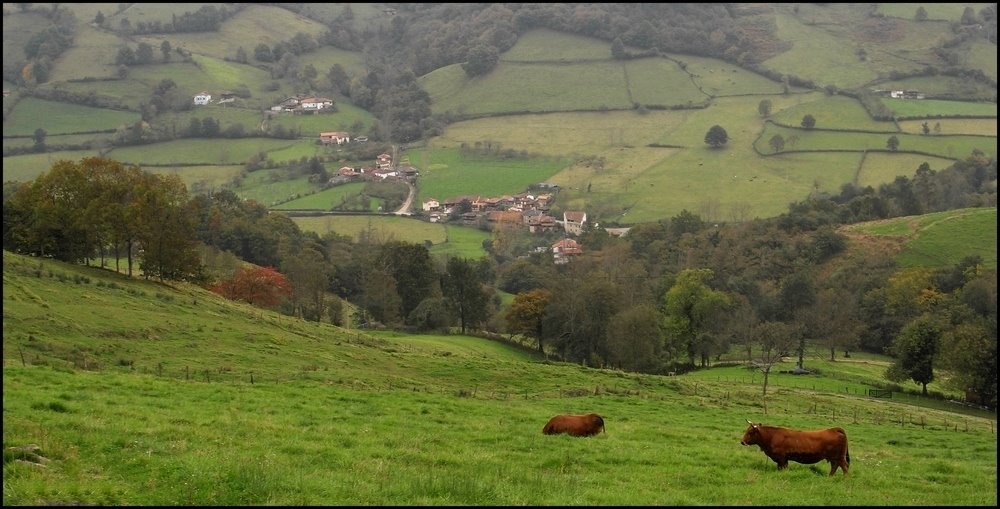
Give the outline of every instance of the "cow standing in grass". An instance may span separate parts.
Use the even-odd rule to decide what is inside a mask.
[[[562,433],[566,433],[572,436],[582,437],[595,435],[605,430],[603,417],[595,413],[591,413],[584,415],[558,415],[551,418],[542,430],[543,434],[550,435]]]
[[[824,460],[830,461],[832,468],[829,475],[833,476],[839,466],[847,476],[850,460],[846,432],[840,427],[809,431],[802,431],[779,427],[755,424],[748,420],[749,426],[745,432],[741,441],[741,445],[758,445],[763,452],[777,464],[779,470],[787,468],[789,460],[808,465]]]

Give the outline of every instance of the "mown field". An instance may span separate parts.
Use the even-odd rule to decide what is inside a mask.
[[[774,375],[765,400],[759,379],[738,368],[720,368],[674,377],[643,375],[546,361],[525,350],[473,337],[362,332],[302,321],[228,301],[186,285],[166,286],[97,269],[4,254],[4,505],[13,505],[729,505],[996,505],[996,416],[953,404],[911,405],[908,398],[874,399],[863,395],[864,386],[879,382],[879,365],[840,361],[822,364],[823,374],[788,379]],[[738,444],[747,421],[809,429],[836,425],[848,430],[851,474],[828,477],[829,466],[793,464],[782,472],[756,448]],[[553,414],[596,412],[605,417],[606,432],[591,439],[541,435],[541,428]],[[34,444],[31,454],[10,449]],[[858,356],[856,360],[877,363],[882,359]]]
[[[119,111],[38,99],[29,97],[20,101],[3,123],[4,136],[32,136],[36,129],[42,128],[49,134],[56,135],[60,134],[83,133],[115,129],[126,124],[131,124],[141,119],[137,112]]]

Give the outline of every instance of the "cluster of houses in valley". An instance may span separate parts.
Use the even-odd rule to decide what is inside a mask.
[[[334,100],[327,98],[300,94],[285,99],[270,108],[270,111],[278,113],[283,112],[300,113],[321,113],[324,109],[329,110],[334,106]],[[209,92],[203,91],[193,96],[193,104],[197,106],[204,105],[210,105],[213,101],[213,95]],[[219,98],[216,104],[223,104],[234,101],[237,95],[233,92],[228,91],[224,91],[219,94]]]

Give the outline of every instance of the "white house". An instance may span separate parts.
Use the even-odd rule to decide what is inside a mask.
[[[299,106],[304,110],[320,110],[333,105],[333,101],[327,98],[307,97],[299,100]]]
[[[423,202],[422,207],[423,211],[434,211],[440,209],[440,205],[439,201],[433,198],[429,198]]]
[[[212,98],[211,94],[207,92],[203,91],[196,95],[195,95],[193,99],[194,105],[206,105],[210,103]]]
[[[335,143],[339,145],[350,142],[350,137],[349,133],[345,132],[320,132],[320,141],[325,144]]]

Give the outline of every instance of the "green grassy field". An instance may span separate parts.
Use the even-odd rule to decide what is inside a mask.
[[[903,248],[897,259],[901,266],[907,267],[920,266],[942,267],[954,265],[967,256],[979,255],[988,268],[997,268],[997,207],[982,208],[962,209],[853,225],[846,229],[877,235],[884,235],[906,238]]]
[[[948,101],[929,99],[919,100],[884,98],[882,102],[899,117],[911,118],[916,117],[949,116],[997,116],[997,103],[977,102]]]
[[[598,39],[561,32],[543,28],[529,31],[520,37],[512,48],[500,55],[502,61],[519,62],[568,62],[584,60],[609,60],[611,56],[610,43]]]
[[[433,223],[389,215],[376,216],[329,215],[310,217],[292,217],[293,221],[304,231],[313,231],[321,235],[331,231],[357,239],[360,232],[372,228],[380,238],[393,239],[413,243],[423,244],[427,241],[431,241],[430,254],[444,258],[451,256],[478,259],[487,254],[481,245],[484,240],[491,238],[490,233],[472,227]]]
[[[914,154],[875,152],[865,153],[855,184],[862,187],[869,186],[876,188],[881,184],[893,181],[896,177],[901,175],[912,178],[919,166],[925,162],[935,171],[945,169],[953,164],[953,160]]]
[[[878,367],[858,362],[807,360],[823,373],[796,378],[773,375],[765,400],[759,378],[740,368],[718,368],[675,377],[644,375],[544,361],[523,350],[473,337],[360,332],[290,318],[229,301],[187,285],[166,286],[97,269],[20,257],[4,252],[4,504],[199,505],[919,505],[996,505],[996,416],[957,405],[922,406],[896,392],[892,399],[874,399],[855,392],[881,380]],[[806,429],[838,425],[848,430],[851,474],[828,477],[829,466],[792,464],[782,472],[756,448],[738,444],[747,421]],[[541,427],[555,413],[603,414],[607,432],[592,438],[541,435]],[[35,456],[9,448],[37,444]]]
[[[922,6],[926,10],[928,20],[960,21],[965,7],[972,7],[977,14],[983,8],[993,4],[983,3],[880,3],[878,6],[878,11],[886,15],[906,19],[913,19],[918,8]]]
[[[924,76],[895,80],[880,81],[876,87],[887,90],[917,90],[929,96],[952,94],[959,92],[967,95],[971,98],[977,98],[981,100],[988,101],[996,95],[994,89],[985,84],[961,78],[942,75],[935,76]],[[989,68],[983,67],[985,73]]]
[[[863,106],[855,99],[844,96],[829,96],[815,91],[806,95],[800,103],[784,108],[779,111],[772,108],[770,119],[779,124],[797,127],[801,125],[802,120],[805,115],[812,115],[816,122],[815,129],[849,129],[874,131],[897,132],[896,126],[891,122],[873,120]]]
[[[645,105],[660,105],[664,106],[683,105],[691,103],[701,103],[708,99],[708,95],[699,90],[688,74],[682,71],[677,64],[671,61],[659,58],[647,58],[627,61],[624,66],[628,77],[628,89],[633,101]]]
[[[768,141],[775,135],[781,135],[786,141],[794,136],[798,141],[792,147],[786,142],[784,151],[793,150],[801,151],[834,150],[858,151],[871,150],[887,150],[887,142],[890,136],[895,136],[899,142],[898,151],[915,151],[945,158],[960,159],[968,156],[976,149],[994,158],[996,153],[996,138],[964,135],[942,136],[929,136],[901,133],[889,133],[879,134],[831,131],[818,129],[808,130],[798,128],[792,129],[769,123],[755,145],[761,153],[769,154],[774,152]]]
[[[994,119],[970,119],[947,118],[943,119],[909,120],[898,122],[900,129],[904,132],[912,134],[923,134],[923,124],[926,123],[931,130],[931,135],[942,134],[965,134],[996,137],[997,133],[997,121]],[[940,127],[940,133],[935,132],[935,127]]]
[[[4,136],[31,136],[37,128],[42,128],[51,135],[99,131],[117,128],[122,125],[136,122],[140,117],[138,113],[112,110],[46,100],[29,97],[21,100],[4,122]]]
[[[32,154],[4,157],[2,172],[4,181],[26,182],[32,180],[42,173],[48,171],[54,163],[60,160],[76,161],[86,157],[91,157],[99,155],[97,150],[65,151]]]
[[[568,163],[566,159],[529,157],[525,159],[516,159],[504,160],[493,157],[479,157],[472,155],[464,155],[458,148],[443,148],[421,149],[417,148],[407,152],[410,161],[421,170],[418,193],[415,203],[419,205],[423,199],[434,198],[441,201],[465,195],[481,195],[485,197],[497,197],[507,194],[511,195],[525,191],[531,185],[546,181]]]
[[[365,182],[356,182],[337,186],[310,194],[297,199],[285,202],[272,208],[278,210],[313,210],[328,211],[339,206],[343,206],[346,201],[361,194],[365,187]],[[371,198],[370,211],[374,212],[383,209],[383,201],[376,198]]]
[[[261,43],[273,46],[278,42],[289,39],[299,32],[316,37],[326,29],[324,25],[279,7],[267,5],[248,5],[245,9],[224,21],[217,32],[181,33],[136,37],[136,41],[149,43],[158,49],[163,40],[169,40],[174,48],[180,47],[192,53],[212,57],[217,59],[234,58],[239,47],[243,47],[249,57],[253,57],[254,48]],[[196,4],[192,11],[198,9]]]
[[[234,140],[184,139],[147,145],[122,147],[113,149],[107,156],[121,161],[136,164],[165,164],[169,165],[184,164],[240,164],[245,162],[252,156],[259,152],[267,153],[268,157],[276,161],[298,160],[302,156],[311,156],[317,154],[320,149],[312,140],[292,140],[265,138],[243,138]]]
[[[823,28],[806,24],[795,17],[781,13],[775,13],[779,39],[793,43],[791,49],[764,61],[764,65],[779,72],[807,76],[815,82],[821,85],[831,84],[841,88],[850,88],[860,86],[877,78],[878,74],[855,56],[855,49],[847,39],[833,35]]]
[[[268,122],[273,126],[281,125],[288,129],[298,129],[303,137],[312,137],[317,140],[320,132],[333,131],[347,131],[354,136],[367,134],[376,121],[371,113],[345,101],[336,101],[335,106],[338,112],[334,113],[296,115],[289,113],[283,113],[273,116]],[[355,129],[356,125],[362,126],[360,130]]]

